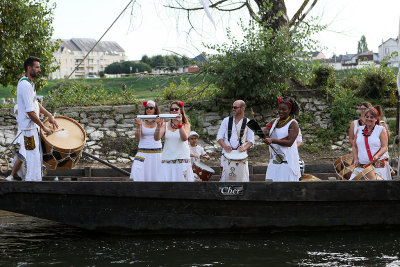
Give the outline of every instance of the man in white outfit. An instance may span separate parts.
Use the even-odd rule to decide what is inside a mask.
[[[48,121],[53,125],[53,129],[58,128],[58,126],[51,113],[48,112],[37,100],[36,92],[33,80],[40,75],[40,59],[36,57],[29,57],[24,63],[25,75],[19,81],[17,87],[17,93],[18,113],[17,118],[18,126],[18,130],[22,131],[23,139],[21,146],[24,146],[26,150],[26,164],[27,170],[25,180],[28,181],[42,181],[42,159],[40,146],[39,131],[41,128],[48,135],[52,134],[53,130],[44,125],[39,118],[39,114],[41,113],[48,117]]]
[[[223,120],[219,129],[217,136],[217,141],[223,149],[222,153],[231,153],[233,149],[242,152],[246,152],[254,143],[254,132],[247,127],[247,118],[244,117],[245,106],[245,102],[242,100],[236,100],[232,106],[232,110],[233,116],[227,117]],[[223,154],[221,160],[221,182],[225,182],[228,175],[228,171],[225,167],[225,158]],[[238,177],[236,181],[249,181],[249,174],[247,158],[246,156],[245,162],[244,177]]]

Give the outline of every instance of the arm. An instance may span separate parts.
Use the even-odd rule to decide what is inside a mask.
[[[183,141],[187,141],[189,136],[190,130],[191,128],[189,124],[184,124],[183,127],[179,128],[179,132],[181,140]]]
[[[373,158],[373,160],[377,160],[387,151],[388,147],[388,140],[387,133],[385,129],[386,128],[384,128],[381,133],[379,137],[381,142],[381,149],[376,154]]]
[[[165,133],[165,125],[164,120],[158,117],[157,116],[156,121],[157,125],[155,130],[154,137],[155,141],[159,141],[160,139],[164,137]]]
[[[358,167],[359,163],[358,158],[358,150],[356,138],[354,138],[352,144],[352,151],[353,161],[353,165],[355,165],[355,167]],[[356,137],[358,134],[358,129],[355,135]]]
[[[389,142],[390,138],[390,133],[388,127],[388,125],[384,122],[383,121],[379,124],[385,128],[387,135],[387,139]]]
[[[295,142],[299,132],[299,127],[297,123],[298,122],[292,122],[289,127],[288,135],[288,139],[286,140],[281,140],[273,138],[266,138],[267,142],[270,144],[277,144],[281,146],[289,147],[293,145],[294,141]]]
[[[268,124],[266,125],[269,125],[264,127],[263,132],[265,136],[269,136],[270,130],[272,126],[275,121],[275,119],[273,120]]]
[[[232,151],[232,147],[225,144],[224,137],[228,127],[227,124],[228,123],[228,119],[224,119],[222,122],[218,131],[217,137],[217,141],[224,150],[229,153]]]
[[[135,138],[135,140],[138,141],[140,140],[142,128],[142,120],[138,118],[135,118],[136,125],[137,129],[136,127]]]
[[[48,117],[48,121],[55,127],[58,128],[58,125],[52,114],[45,109],[42,105],[42,104],[38,102],[40,113],[41,113]]]
[[[201,148],[201,157],[202,157],[208,160],[210,159],[209,155],[207,154],[203,148]]]
[[[47,135],[51,135],[53,132],[50,128],[46,127],[40,120],[35,112],[36,111],[27,112],[27,113],[30,119],[42,129]]]
[[[349,130],[349,141],[350,145],[352,145],[354,140],[354,121],[352,122],[351,123]]]
[[[249,149],[254,143],[254,132],[250,129],[247,126],[247,142],[244,146],[240,146],[239,145],[238,150],[243,152]]]

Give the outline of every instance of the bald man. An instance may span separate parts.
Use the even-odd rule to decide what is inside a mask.
[[[243,172],[235,172],[232,170],[228,170],[224,168],[226,163],[226,158],[223,154],[230,153],[234,150],[238,150],[240,152],[246,152],[254,143],[254,132],[246,126],[248,119],[244,117],[244,112],[246,106],[244,100],[236,100],[232,106],[232,116],[224,118],[219,129],[217,136],[217,141],[221,146],[223,148],[221,160],[221,182],[232,181],[236,181],[249,182],[249,174],[247,156],[244,160],[244,168]],[[246,153],[238,153],[239,155],[244,157]]]

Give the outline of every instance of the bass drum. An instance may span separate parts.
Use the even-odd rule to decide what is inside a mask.
[[[58,129],[54,129],[54,133],[48,136],[41,130],[41,138],[43,154],[43,163],[47,169],[54,170],[70,170],[77,164],[82,154],[82,150],[86,142],[86,134],[84,128],[79,123],[72,119],[64,116],[56,116],[55,119],[59,127]],[[46,119],[43,125],[52,129],[52,125]]]

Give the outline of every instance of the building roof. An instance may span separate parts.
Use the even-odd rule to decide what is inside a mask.
[[[95,39],[87,38],[71,38],[73,39],[66,40],[62,40],[61,49],[66,48],[72,51],[90,51],[91,48],[95,45],[97,41]],[[107,52],[111,54],[119,52],[125,52],[125,51],[117,42],[111,41],[100,41],[93,50],[93,51],[102,52]]]

